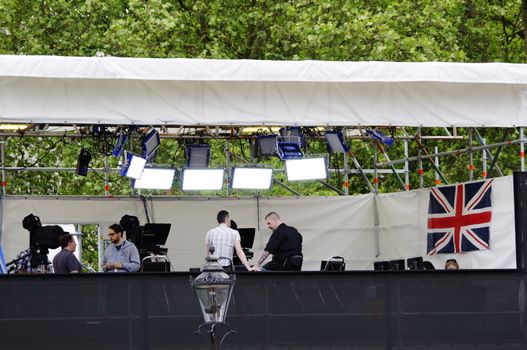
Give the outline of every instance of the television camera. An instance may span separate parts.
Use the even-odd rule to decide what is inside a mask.
[[[22,224],[23,228],[28,230],[30,234],[30,241],[29,248],[24,251],[15,259],[7,264],[5,265],[10,266],[9,273],[21,266],[20,261],[25,260],[29,261],[30,266],[25,267],[31,270],[26,272],[34,272],[39,271],[43,273],[49,270],[48,266],[50,263],[47,256],[49,252],[49,249],[54,249],[60,246],[60,237],[65,234],[62,228],[57,225],[42,226],[41,222],[39,217],[33,214],[29,214],[23,219]]]

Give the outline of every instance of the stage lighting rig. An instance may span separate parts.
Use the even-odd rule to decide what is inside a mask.
[[[209,164],[211,154],[210,145],[206,144],[187,144],[185,150],[187,161],[187,168],[207,168]]]
[[[125,162],[122,166],[120,171],[120,175],[128,177],[135,179],[139,179],[141,176],[144,169],[146,163],[146,159],[137,156],[129,152],[125,152]]]
[[[350,148],[345,139],[341,131],[326,131],[325,136],[328,146],[330,153],[347,153],[350,149]]]
[[[91,154],[87,149],[83,148],[82,148],[79,154],[78,159],[76,173],[80,176],[87,176],[88,171],[89,167],[89,162],[90,162],[92,158]]]
[[[140,178],[136,180],[133,180],[132,184],[133,188],[138,189],[153,189],[168,190],[172,188],[173,181],[175,174],[175,169],[161,168],[145,168]]]
[[[318,158],[292,159],[285,160],[286,173],[288,181],[307,180],[315,180],[319,179],[323,180],[327,179],[328,175],[327,161],[325,156]]]
[[[142,158],[146,159],[147,162],[152,162],[155,158],[157,154],[157,151],[160,145],[160,137],[158,132],[156,129],[152,129],[144,139],[142,145]]]

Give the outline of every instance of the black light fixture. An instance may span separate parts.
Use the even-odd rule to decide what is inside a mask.
[[[269,135],[261,135],[257,136],[256,140],[257,150],[257,155],[261,157],[276,156],[277,154],[277,134],[271,134]]]
[[[205,322],[199,325],[197,333],[208,336],[210,343],[210,349],[219,349],[224,338],[233,331],[226,331],[228,327],[225,322],[226,317],[236,278],[235,274],[228,275],[224,272],[222,267],[218,262],[218,258],[214,256],[214,246],[209,246],[210,255],[206,258],[206,262],[201,273],[194,279],[191,278],[191,285],[195,292]],[[218,336],[218,331],[224,331],[223,337]]]
[[[187,144],[186,147],[187,168],[207,168],[209,164],[211,152],[210,145],[206,144]]]
[[[149,163],[153,161],[157,155],[157,151],[160,145],[160,138],[159,133],[156,129],[152,129],[149,133],[144,139],[142,145],[142,158],[146,159]]]
[[[327,131],[325,132],[325,136],[328,146],[329,152],[332,153],[347,153],[350,149],[350,148],[345,139],[341,131]]]
[[[92,157],[90,153],[87,149],[83,148],[82,148],[79,154],[78,159],[76,173],[80,176],[87,176],[88,171],[89,167],[89,162],[91,161]]]

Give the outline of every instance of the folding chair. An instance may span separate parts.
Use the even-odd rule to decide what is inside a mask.
[[[142,265],[141,272],[171,272],[171,265],[169,260],[166,255],[150,255],[142,258]]]
[[[339,256],[334,256],[332,257],[331,257],[326,260],[321,261],[321,271],[345,271],[345,261],[343,257]]]

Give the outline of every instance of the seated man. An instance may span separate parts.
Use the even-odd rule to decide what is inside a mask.
[[[302,246],[302,237],[296,228],[286,225],[280,221],[279,215],[275,212],[270,212],[265,218],[267,227],[273,232],[257,264],[253,268],[254,270],[267,271],[300,271],[303,263]],[[272,261],[263,266],[260,265],[268,258],[269,254],[273,254]]]
[[[207,251],[209,254],[209,246],[215,246],[215,255],[219,257],[225,257],[229,259],[219,259],[219,262],[225,271],[232,271],[232,262],[234,250],[236,250],[237,255],[248,271],[253,271],[249,264],[240,243],[240,235],[238,231],[231,228],[231,220],[228,212],[222,209],[217,215],[218,226],[208,231],[206,235],[206,243]]]
[[[60,244],[62,249],[53,259],[53,264],[54,272],[63,274],[72,273],[77,273],[82,272],[82,264],[78,260],[73,253],[76,251],[77,244],[72,234],[66,234],[60,237]]]

